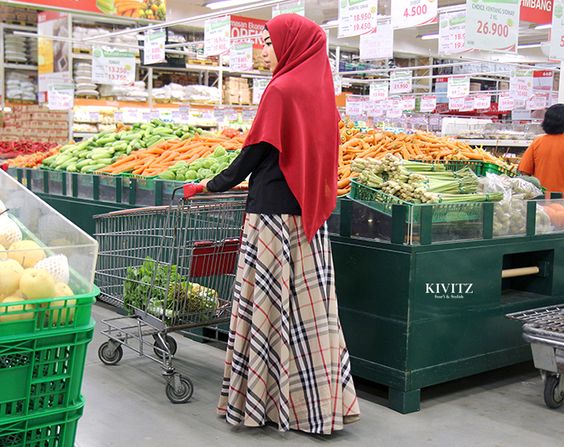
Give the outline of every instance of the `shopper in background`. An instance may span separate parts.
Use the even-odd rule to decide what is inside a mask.
[[[524,174],[533,176],[539,179],[541,185],[551,191],[560,192],[564,192],[564,104],[555,104],[547,109],[543,120],[542,127],[546,134],[534,140],[524,154],[519,165],[519,170]]]
[[[326,52],[326,34],[315,22],[295,14],[284,14],[269,21],[263,36],[265,45],[262,54],[274,75],[264,93],[243,150],[230,167],[208,182],[202,182],[210,192],[225,191],[237,185],[250,174],[248,202],[235,288],[223,383],[218,410],[231,423],[257,427],[273,421],[281,431],[293,429],[311,433],[328,434],[359,418],[359,408],[351,374],[350,362],[338,316],[331,249],[326,222],[335,206],[339,135],[338,120],[331,69]]]

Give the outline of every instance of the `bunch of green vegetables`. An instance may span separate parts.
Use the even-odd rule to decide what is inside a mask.
[[[217,146],[213,153],[208,156],[196,160],[191,163],[187,163],[184,161],[180,161],[166,171],[160,174],[159,178],[166,180],[191,181],[197,181],[211,178],[228,167],[239,154],[239,150],[228,151],[221,146]]]
[[[43,160],[42,165],[46,168],[56,170],[64,170],[70,172],[90,173],[109,166],[123,156],[127,155],[136,150],[147,148],[166,140],[180,138],[185,139],[193,136],[197,133],[201,133],[201,129],[186,125],[180,125],[169,123],[165,123],[159,120],[153,120],[147,123],[133,125],[131,129],[118,132],[105,131],[85,141],[63,147],[58,154]]]

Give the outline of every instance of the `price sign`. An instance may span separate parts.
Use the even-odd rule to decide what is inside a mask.
[[[253,43],[240,43],[232,46],[229,52],[229,59],[230,69],[233,71],[247,71],[253,69]]]
[[[393,0],[391,3],[391,8],[392,24],[394,28],[406,28],[419,26],[436,23],[437,11],[437,0]]]
[[[342,92],[342,77],[338,75],[334,75],[333,78],[335,94],[337,96],[341,94]]]
[[[552,19],[552,27],[550,35],[550,44],[549,53],[551,58],[560,60],[564,60],[564,4],[563,0],[554,0]]]
[[[415,96],[406,96],[402,98],[402,109],[405,110],[410,111],[415,109],[416,101],[416,100]]]
[[[388,91],[389,87],[387,82],[375,82],[370,84],[370,101],[380,101],[384,100],[388,98]]]
[[[256,115],[256,109],[243,109],[242,113],[242,117],[243,121],[253,121]]]
[[[359,117],[363,116],[364,112],[364,105],[370,98],[366,96],[356,95],[347,95],[346,100],[346,115],[350,117]]]
[[[386,24],[378,24],[374,32],[361,35],[359,48],[361,52],[359,56],[361,60],[365,60],[388,59],[393,57],[394,32],[390,23]]]
[[[294,13],[305,17],[305,4],[301,1],[292,1],[294,2],[289,2],[273,6],[272,13],[273,18],[281,14],[289,14]]]
[[[403,114],[403,107],[402,100],[398,98],[393,98],[395,99],[389,99],[387,102],[386,107],[386,117],[389,118],[401,118]]]
[[[126,108],[128,109],[123,109],[122,116],[124,124],[125,123],[137,123],[143,121],[143,120],[143,118],[140,109],[134,108]],[[144,121],[150,121],[150,116],[147,116],[147,119],[145,120]]]
[[[448,107],[449,105],[449,110],[459,110],[464,107],[464,103],[465,97],[460,97],[462,98],[450,98],[449,100]]]
[[[239,117],[238,114],[238,113],[235,109],[231,108],[225,108],[224,111],[227,121],[237,121]]]
[[[465,112],[474,110],[474,98],[470,97],[467,97],[463,98],[463,103],[461,107],[458,110],[462,112]]]
[[[534,94],[530,99],[528,102],[528,107],[526,107],[530,110],[542,110],[546,108],[547,107],[548,99],[547,95],[543,94]]]
[[[166,33],[164,29],[157,29],[153,30],[147,30],[144,35],[144,44],[143,48],[144,52],[143,54],[144,64],[146,65],[164,62],[166,61],[165,52]]]
[[[412,72],[409,70],[401,70],[399,71],[392,71],[390,74],[390,94],[405,93],[410,93],[412,90]]]
[[[219,123],[223,123],[225,119],[225,110],[223,109],[215,108],[214,111],[214,116],[215,120]]]
[[[231,19],[229,15],[224,17],[206,20],[204,32],[204,56],[208,56],[219,55],[227,52],[230,48],[231,34]]]
[[[467,48],[495,51],[512,52],[517,52],[519,26],[520,0],[467,0],[466,5],[466,25],[465,44]]]
[[[179,106],[179,111],[182,113],[190,113],[190,105],[188,104],[183,104]]]
[[[526,101],[530,98],[533,93],[533,71],[529,70],[514,70],[510,77],[510,92],[514,100],[514,108],[524,108],[526,105]]]
[[[436,108],[437,100],[437,99],[436,95],[425,95],[427,96],[422,96],[420,102],[420,112],[434,112]]]
[[[466,76],[452,76],[448,78],[447,97],[450,98],[455,98],[464,97],[468,95],[470,91],[470,78]]]
[[[514,101],[513,97],[509,94],[503,94],[499,96],[498,107],[498,111],[509,111],[513,110],[514,106]]]
[[[47,105],[50,110],[69,110],[73,108],[74,102],[74,88],[73,84],[53,84],[49,86],[47,100],[48,98]]]
[[[479,94],[474,97],[473,107],[478,110],[489,109],[491,105],[491,97],[492,96],[488,95]]]
[[[380,117],[384,115],[384,113],[386,106],[386,101],[379,101],[377,102],[373,102],[372,111],[372,117]]]
[[[377,0],[340,0],[338,18],[339,22],[338,29],[338,38],[360,35],[372,32],[377,27]]]
[[[89,118],[88,118],[90,122],[97,123],[100,121],[100,116],[99,112],[89,112],[88,115]]]
[[[253,104],[259,104],[263,94],[269,82],[269,79],[263,79],[253,78]]]
[[[161,114],[159,110],[151,110],[150,113],[150,118],[153,119],[160,119]]]
[[[135,68],[136,62],[134,53],[130,51],[126,51],[118,49],[104,47],[94,47],[92,54],[92,79],[93,83],[118,85],[127,85],[135,82]]]
[[[465,30],[466,14],[464,10],[459,12],[449,13],[443,13],[440,15],[439,26],[439,42],[438,46],[439,50],[439,54],[454,54],[466,51],[464,44],[465,38]]]
[[[116,112],[118,111],[114,112],[114,120],[117,122],[122,122],[123,124],[123,112]]]

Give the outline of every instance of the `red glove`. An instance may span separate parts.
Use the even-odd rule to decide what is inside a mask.
[[[183,184],[184,199],[188,199],[198,194],[203,193],[204,189],[203,185],[197,184],[189,183],[184,185]]]
[[[7,172],[8,170],[8,165],[9,164],[5,163],[1,165],[0,164],[0,169],[1,169]]]

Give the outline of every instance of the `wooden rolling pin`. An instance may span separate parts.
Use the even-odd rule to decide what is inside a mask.
[[[518,277],[522,276],[535,275],[539,273],[540,271],[539,267],[535,266],[530,267],[524,267],[520,268],[506,269],[502,270],[502,278],[507,278]]]

